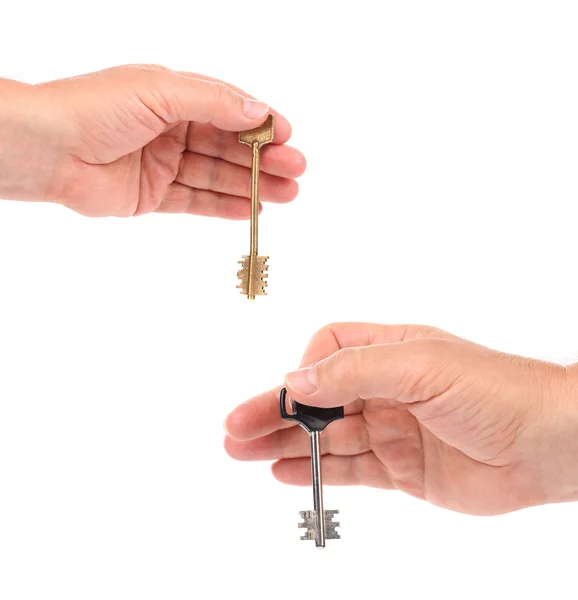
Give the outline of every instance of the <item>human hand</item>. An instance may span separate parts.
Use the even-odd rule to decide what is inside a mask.
[[[400,490],[451,510],[480,515],[499,514],[534,505],[578,499],[578,396],[575,385],[576,369],[497,352],[430,327],[420,326],[343,323],[325,327],[313,337],[302,359],[302,369],[286,375],[287,393],[300,403],[323,407],[345,405],[345,419],[332,423],[320,437],[324,483],[336,485],[361,485]],[[287,484],[310,485],[309,439],[302,429],[279,418],[279,387],[238,406],[226,419],[225,449],[231,457],[241,460],[274,460],[273,475]]]
[[[251,152],[237,141],[237,132],[259,126],[271,111],[267,105],[253,100],[241,90],[201,75],[174,72],[159,66],[128,65],[78,77],[31,86],[10,81],[0,81],[0,196],[15,199],[59,202],[87,216],[130,216],[153,212],[187,213],[244,220],[250,216],[250,180]],[[261,158],[260,199],[273,202],[289,202],[297,195],[298,187],[295,179],[305,170],[305,159],[298,150],[285,145],[291,134],[291,127],[284,117],[276,113],[274,142],[263,149]]]

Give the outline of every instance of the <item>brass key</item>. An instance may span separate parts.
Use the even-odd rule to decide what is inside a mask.
[[[243,260],[239,261],[241,268],[237,274],[241,284],[236,287],[241,290],[241,294],[246,294],[249,299],[255,299],[255,295],[266,295],[265,291],[268,266],[267,264],[268,256],[258,256],[258,228],[259,206],[259,160],[261,147],[273,141],[274,133],[274,115],[269,115],[265,122],[257,128],[239,133],[239,142],[252,147],[251,211],[251,228],[250,251],[249,256],[243,256]]]

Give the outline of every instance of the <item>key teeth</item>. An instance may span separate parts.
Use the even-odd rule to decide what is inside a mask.
[[[303,522],[298,523],[298,528],[303,529],[307,529],[306,533],[299,538],[302,540],[316,540],[315,515],[315,510],[309,511],[300,511],[300,515],[303,520]],[[335,529],[340,526],[340,522],[333,521],[334,516],[339,513],[339,510],[325,510],[325,539],[341,539],[339,532]]]
[[[269,265],[265,264],[269,256],[256,256],[253,258],[255,269],[252,274],[253,280],[253,290],[255,295],[267,295],[265,289],[269,283],[265,280],[268,276],[267,272]],[[241,283],[235,287],[244,295],[249,295],[249,273],[251,260],[250,256],[245,255],[238,263],[242,268],[238,270],[237,277]]]

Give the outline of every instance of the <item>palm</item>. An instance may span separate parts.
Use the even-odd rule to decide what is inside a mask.
[[[90,216],[109,215],[129,216],[156,211],[165,202],[175,199],[179,189],[176,180],[186,147],[187,123],[181,123],[173,127],[168,128],[143,146],[108,163],[100,164],[87,152],[80,152],[78,157],[71,158],[67,170],[67,179],[78,190],[78,194],[69,194],[70,199],[68,205],[79,212]],[[135,146],[145,135],[145,132],[133,132]]]

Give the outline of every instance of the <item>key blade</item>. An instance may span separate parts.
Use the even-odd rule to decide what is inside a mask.
[[[300,538],[302,540],[316,540],[316,526],[315,511],[300,511],[300,515],[303,520],[303,522],[298,523],[298,528],[305,529],[307,530]]]
[[[251,146],[256,142],[259,147],[272,142],[274,137],[274,115],[270,114],[262,125],[256,128],[246,131],[239,132],[239,142]]]
[[[340,527],[340,522],[336,521],[332,521],[334,516],[340,512],[337,510],[325,510],[325,535],[326,539],[341,539],[338,530],[337,532],[335,528]]]
[[[240,293],[247,296],[252,300],[257,295],[266,295],[267,282],[265,279],[269,276],[266,272],[269,267],[267,261],[269,257],[265,256],[243,256],[243,258],[238,264],[242,266],[237,275],[240,281],[239,285],[237,285],[237,289],[240,289]]]
[[[303,520],[303,522],[298,523],[298,528],[307,530],[300,538],[302,540],[316,540],[316,514],[314,510],[309,511],[301,511],[300,515]],[[325,510],[325,539],[341,539],[340,535],[336,528],[340,526],[340,522],[333,521],[334,516],[340,512],[337,510]]]

